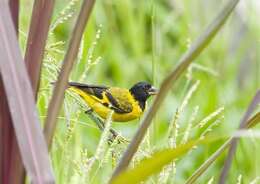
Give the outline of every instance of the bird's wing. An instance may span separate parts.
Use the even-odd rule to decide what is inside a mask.
[[[123,114],[132,112],[133,108],[133,107],[130,100],[132,100],[129,98],[132,98],[131,94],[129,91],[129,90],[121,88],[112,87],[107,90],[106,90],[105,94],[110,103],[110,108],[114,110],[115,112]]]
[[[131,97],[129,90],[120,88],[113,87],[111,88],[104,86],[92,85],[79,83],[73,82],[69,82],[69,87],[74,87],[84,92],[89,95],[100,103],[115,111],[115,112],[123,114],[123,113],[127,113],[131,112],[133,108],[131,103],[129,100]]]

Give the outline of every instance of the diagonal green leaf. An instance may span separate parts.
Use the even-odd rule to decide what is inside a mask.
[[[132,169],[128,170],[125,171],[118,175],[115,179],[110,182],[113,184],[120,184],[122,183],[127,184],[131,184],[140,183],[140,182],[145,180],[150,176],[160,171],[163,167],[171,162],[175,159],[180,157],[186,153],[192,148],[196,145],[206,141],[200,140],[196,140],[198,141],[191,141],[185,144],[181,145],[174,149],[166,149],[155,153],[149,158],[143,160],[137,165]]]

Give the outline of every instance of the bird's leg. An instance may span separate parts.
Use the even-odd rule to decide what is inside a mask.
[[[103,131],[105,126],[103,121],[95,115],[94,115],[93,111],[94,113],[93,109],[90,108],[85,111],[85,112],[96,124],[101,131]],[[125,142],[129,142],[129,141],[120,135],[113,129],[111,127],[110,132],[112,134],[112,138],[108,138],[110,139],[108,140],[111,144],[117,137],[119,138],[118,141],[119,143],[123,142],[121,143]],[[84,108],[83,105],[82,107]]]
[[[99,118],[93,114],[93,110],[92,109],[88,109],[88,110],[84,112],[95,122],[99,129],[103,131],[104,127],[104,122]]]
[[[87,113],[91,119],[94,120],[94,121],[101,130],[103,131],[104,127],[104,123],[101,119],[94,115],[93,114],[94,110],[93,112],[93,109],[89,108],[91,109],[87,109],[89,110],[85,111],[86,115]]]
[[[84,112],[96,123],[96,124],[101,131],[103,131],[105,126],[104,121],[100,119],[100,118],[95,115],[94,114],[92,109],[90,109]],[[127,140],[118,133],[113,129],[111,127],[110,131],[111,135],[112,133],[111,138],[109,138],[108,142],[111,143],[117,138],[118,138],[118,142],[121,143],[126,142],[130,142]]]
[[[86,111],[85,112],[86,114],[90,114],[93,113],[93,109],[90,108]]]

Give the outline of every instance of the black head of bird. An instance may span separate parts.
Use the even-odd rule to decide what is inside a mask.
[[[139,82],[137,83],[129,90],[137,101],[139,102],[141,107],[144,107],[145,105],[146,100],[152,95],[156,95],[158,92],[158,90],[150,84],[147,82]]]

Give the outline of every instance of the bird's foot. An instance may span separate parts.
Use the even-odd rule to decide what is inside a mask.
[[[91,109],[89,109],[86,111],[85,112],[86,114],[90,114],[93,113],[93,109],[89,108]]]

